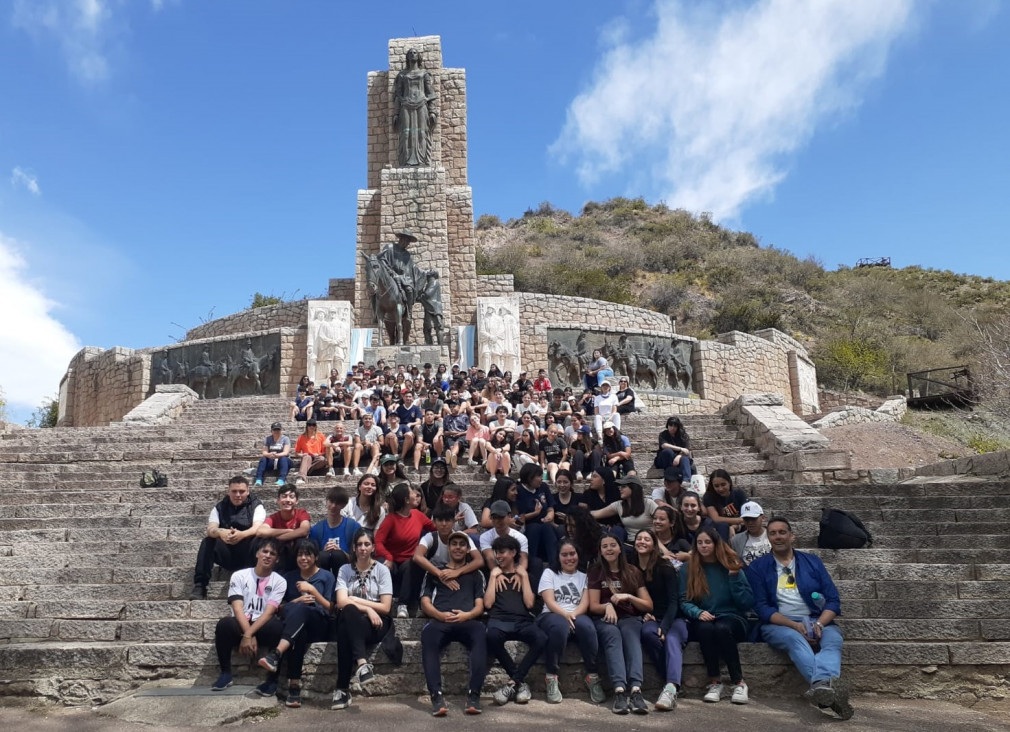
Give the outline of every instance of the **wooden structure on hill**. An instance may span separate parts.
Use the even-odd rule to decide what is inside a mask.
[[[907,373],[908,393],[907,403],[910,408],[925,409],[941,409],[971,406],[975,400],[975,394],[969,366],[963,365]]]

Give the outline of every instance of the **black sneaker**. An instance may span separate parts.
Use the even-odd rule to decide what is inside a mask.
[[[346,690],[339,689],[334,692],[331,705],[331,710],[340,710],[348,708],[351,703],[351,694]]]
[[[190,600],[203,600],[207,598],[207,585],[198,583],[194,583],[190,596]]]
[[[475,715],[482,713],[480,695],[479,691],[468,691],[465,712],[466,714]]]
[[[615,693],[613,708],[612,710],[614,714],[624,715],[629,713],[629,701],[627,692],[622,690]]]
[[[261,697],[271,697],[276,696],[278,685],[274,679],[265,681],[255,688],[255,693]]]
[[[447,713],[447,708],[444,696],[441,692],[435,692],[431,697],[432,716],[437,717],[444,717]]]
[[[835,692],[835,697],[833,701],[830,705],[830,709],[842,720],[848,720],[853,716],[854,711],[849,702],[849,696],[847,687],[836,679],[832,679]]]
[[[640,690],[636,689],[631,692],[630,701],[631,711],[635,714],[649,714],[648,706]]]
[[[260,658],[258,662],[259,666],[273,673],[277,672],[280,661],[280,657],[275,648],[275,650],[270,651]]]
[[[290,708],[301,708],[301,689],[300,685],[289,685],[287,697],[285,701],[285,705]]]

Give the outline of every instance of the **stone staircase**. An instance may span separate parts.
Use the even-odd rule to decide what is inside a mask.
[[[0,644],[0,694],[8,703],[43,699],[70,704],[98,704],[150,680],[172,678],[208,685],[217,673],[212,643],[215,621],[225,613],[226,575],[216,573],[207,601],[189,601],[195,552],[211,506],[221,495],[229,477],[253,464],[270,423],[287,415],[284,398],[254,397],[195,403],[170,426],[60,429],[14,433],[0,438]],[[1010,485],[1002,483],[810,486],[788,485],[767,471],[764,459],[718,416],[686,418],[700,472],[723,467],[772,514],[788,515],[804,546],[812,546],[822,506],[844,508],[858,513],[875,534],[874,548],[836,552],[819,550],[843,595],[846,670],[857,689],[915,694],[1002,693],[1002,680],[991,668],[1010,663],[1010,617],[1005,580],[1010,576],[1010,538],[1005,533]],[[787,660],[760,643],[742,648],[745,672],[755,695],[798,692],[802,682]],[[376,693],[422,693],[418,619],[396,621],[405,650],[404,665],[393,668],[378,652]],[[640,470],[648,467],[666,416],[636,414],[624,421]],[[317,698],[328,698],[335,674],[335,644],[315,644],[307,657],[307,688]],[[461,467],[454,476],[471,505],[479,506],[491,490],[486,475]],[[322,515],[323,495],[334,479],[312,478],[301,490],[301,503],[316,519]],[[700,655],[692,643],[685,656],[685,684],[698,688],[704,683]],[[170,477],[169,488],[139,489],[140,472],[155,466]],[[447,688],[462,678],[463,652],[453,647],[446,659]],[[569,692],[579,690],[577,651],[572,647],[561,687]],[[235,667],[239,682],[258,683],[261,671],[242,662]],[[272,511],[274,490],[269,484],[259,494]],[[285,433],[296,436],[301,426],[291,423]],[[353,491],[352,477],[336,479]]]

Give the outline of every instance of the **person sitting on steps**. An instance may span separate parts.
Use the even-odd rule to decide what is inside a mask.
[[[298,476],[295,480],[296,485],[304,484],[309,475],[322,475],[327,472],[326,447],[326,438],[318,432],[317,421],[311,418],[306,421],[304,433],[298,439],[296,443],[293,458],[299,461],[299,471]]]
[[[238,647],[240,655],[255,658],[261,641],[266,648],[273,648],[281,637],[283,626],[275,614],[286,592],[287,582],[274,571],[279,555],[279,548],[275,539],[265,539],[255,554],[256,566],[235,571],[229,582],[228,598],[231,614],[220,619],[215,630],[215,646],[221,674],[211,687],[211,691],[221,691],[233,685],[231,657],[233,649]]]
[[[279,572],[291,572],[295,566],[295,548],[298,540],[308,536],[311,520],[309,513],[298,507],[299,495],[296,486],[280,486],[277,495],[278,511],[268,516],[257,531],[257,538],[272,537],[278,541],[280,547]]]
[[[443,649],[454,640],[462,643],[469,651],[469,677],[468,690],[464,709],[467,714],[481,714],[480,692],[486,675],[486,629],[480,618],[484,612],[484,576],[480,571],[459,575],[448,583],[442,581],[434,574],[426,574],[421,597],[421,608],[428,620],[421,632],[422,660],[426,684],[431,696],[432,716],[443,717],[448,713],[442,687],[440,657]],[[447,570],[460,570],[466,562],[471,538],[460,532],[453,532],[448,541],[449,559]]]
[[[291,449],[291,443],[289,438],[283,434],[283,427],[280,422],[276,422],[271,425],[271,434],[265,438],[261,455],[255,474],[254,486],[259,486],[263,484],[263,480],[266,472],[274,470],[278,471],[277,486],[283,486],[292,465],[290,457]]]
[[[205,599],[214,563],[229,571],[233,571],[253,566],[255,562],[253,547],[257,531],[266,518],[266,511],[261,501],[250,493],[247,478],[240,475],[230,479],[226,496],[210,511],[206,536],[202,541],[198,551],[191,599]]]
[[[794,536],[790,522],[782,517],[773,517],[767,524],[767,534],[772,551],[754,560],[746,570],[754,595],[754,605],[762,623],[761,636],[771,647],[786,652],[810,687],[806,694],[807,699],[819,708],[831,710],[843,720],[854,716],[846,688],[838,683],[841,672],[842,635],[834,621],[841,612],[840,599],[836,588],[821,559],[815,555],[794,550]]]

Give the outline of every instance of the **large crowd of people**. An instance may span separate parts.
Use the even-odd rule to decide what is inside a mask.
[[[560,658],[573,636],[583,659],[585,688],[594,704],[607,701],[600,671],[609,679],[614,714],[648,714],[650,706],[643,693],[646,657],[664,682],[652,709],[672,711],[681,695],[682,650],[689,641],[698,641],[709,678],[703,701],[747,704],[750,696],[737,646],[761,640],[787,653],[807,683],[809,702],[846,720],[853,712],[840,682],[842,637],[833,619],[841,612],[838,591],[818,557],[795,550],[791,524],[785,517],[770,518],[720,469],[709,473],[702,495],[692,489],[693,466],[688,431],[676,415],[659,434],[651,465],[663,472],[663,486],[648,491],[618,418],[635,408],[625,380],[615,396],[600,363],[581,395],[553,388],[542,369],[535,378],[475,370],[391,367],[357,368],[317,388],[306,378],[299,383],[289,416],[305,425],[293,446],[279,422],[272,425],[256,468],[230,479],[226,496],[211,510],[206,536],[199,547],[192,598],[205,598],[214,563],[232,572],[227,595],[232,612],[217,625],[216,645],[221,671],[213,690],[232,685],[231,651],[254,657],[267,674],[257,693],[278,695],[281,668],[287,671],[286,705],[300,707],[302,664],[309,643],[335,640],[339,666],[331,708],[344,710],[375,677],[367,648],[379,644],[394,664],[402,654],[393,618],[423,617],[422,664],[434,716],[447,714],[439,656],[448,643],[459,642],[467,649],[470,669],[464,712],[478,714],[489,661],[498,661],[508,680],[492,696],[494,704],[525,703],[532,698],[528,675],[543,660],[547,703],[561,703]],[[341,473],[357,478],[354,495],[336,484],[325,495],[326,513],[316,523],[299,504],[299,489],[310,474],[334,478]],[[478,468],[494,486],[483,505],[470,505],[453,477],[462,462]],[[277,510],[271,515],[250,489],[263,485],[269,473],[276,473]],[[525,643],[522,658],[513,658],[505,645],[511,639]]]

